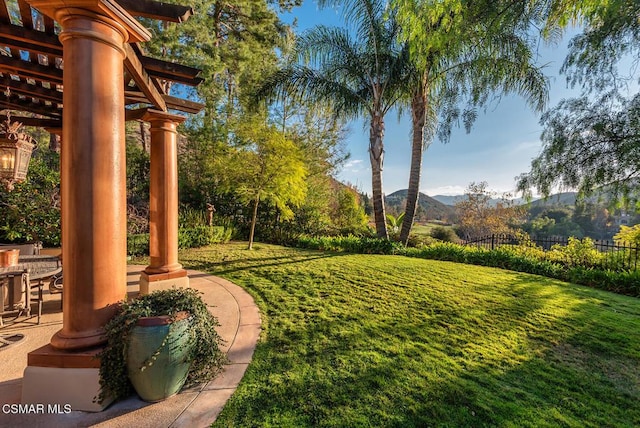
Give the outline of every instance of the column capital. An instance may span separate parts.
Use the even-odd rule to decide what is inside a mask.
[[[97,15],[109,18],[113,20],[122,26],[126,30],[128,37],[126,41],[130,43],[148,41],[151,39],[151,33],[114,0],[26,0],[28,4],[42,13],[58,21],[65,17],[73,13],[73,9],[80,9],[92,12]]]
[[[169,121],[178,124],[180,124],[186,120],[186,117],[178,114],[174,114],[159,110],[151,108],[141,108],[143,109],[131,110],[126,111],[126,120],[141,120],[146,122],[161,121]]]

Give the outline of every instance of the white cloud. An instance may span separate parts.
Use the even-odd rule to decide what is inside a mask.
[[[343,169],[347,170],[348,169],[353,169],[363,163],[363,160],[359,159],[349,160],[344,166]]]
[[[421,192],[431,196],[440,195],[450,196],[461,195],[465,193],[466,187],[455,185],[447,185],[443,186],[435,187],[423,189],[422,188]]]

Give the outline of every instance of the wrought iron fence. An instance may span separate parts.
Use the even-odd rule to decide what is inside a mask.
[[[606,240],[593,240],[594,248],[602,254],[598,262],[593,267],[599,267],[605,269],[619,271],[624,271],[637,270],[640,256],[640,248],[634,244],[618,242]],[[551,250],[554,245],[567,246],[569,243],[569,238],[565,237],[539,237],[531,236],[526,242],[522,242],[517,236],[506,234],[493,234],[464,241],[463,244],[492,250],[501,246],[507,245],[511,246],[526,245],[539,247],[544,250],[545,255]]]

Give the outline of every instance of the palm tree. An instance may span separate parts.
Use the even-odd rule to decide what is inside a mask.
[[[304,98],[310,101],[329,105],[337,116],[349,119],[365,115],[369,117],[369,151],[372,173],[373,205],[377,236],[388,239],[384,206],[382,176],[384,153],[383,139],[385,127],[384,118],[400,97],[399,85],[408,53],[397,42],[399,29],[393,16],[385,8],[386,2],[378,0],[352,0],[341,3],[347,12],[345,18],[353,25],[353,32],[342,28],[316,27],[301,36],[295,47],[295,62],[267,78],[258,97],[289,94]]]
[[[447,140],[453,123],[461,117],[468,131],[476,115],[476,108],[486,102],[490,93],[501,92],[514,92],[524,97],[535,110],[541,111],[545,106],[548,95],[548,82],[540,69],[534,65],[533,56],[527,38],[528,24],[538,11],[526,8],[526,2],[506,2],[489,0],[469,4],[457,11],[447,10],[434,13],[423,9],[409,8],[404,10],[404,33],[410,46],[411,78],[407,80],[407,89],[412,119],[412,148],[410,174],[405,214],[400,235],[401,242],[407,243],[417,208],[423,153],[426,143],[431,141],[435,134],[438,116],[444,119],[438,128],[441,139]],[[466,99],[468,104],[461,114],[458,105]],[[404,5],[415,3],[410,1]],[[417,27],[418,31],[410,31]]]

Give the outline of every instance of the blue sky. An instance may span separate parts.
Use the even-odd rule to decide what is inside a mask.
[[[469,135],[462,129],[454,129],[450,143],[444,144],[436,139],[426,151],[423,160],[423,169],[420,190],[429,195],[445,194],[449,195],[462,194],[470,182],[487,181],[490,189],[498,193],[513,192],[515,185],[515,177],[529,170],[531,160],[540,153],[542,145],[540,138],[542,128],[539,123],[539,114],[532,112],[520,97],[509,96],[487,107],[486,112],[480,113]],[[388,194],[407,187],[410,161],[410,119],[407,114],[398,121],[398,115],[392,111],[386,116],[385,157],[383,176],[384,192]],[[351,158],[344,166],[338,176],[339,180],[351,182],[367,193],[371,193],[371,172],[368,153],[368,129],[366,121],[359,120],[351,123],[347,143]],[[554,107],[561,99],[579,95],[578,90],[567,89],[565,77],[557,73],[564,60],[569,34],[556,46],[540,46],[538,64],[545,64],[545,72],[550,78],[549,107]],[[314,0],[305,0],[304,4],[282,18],[287,22],[297,17],[298,31],[320,24],[339,27],[342,23],[339,11],[332,9],[318,9]]]

